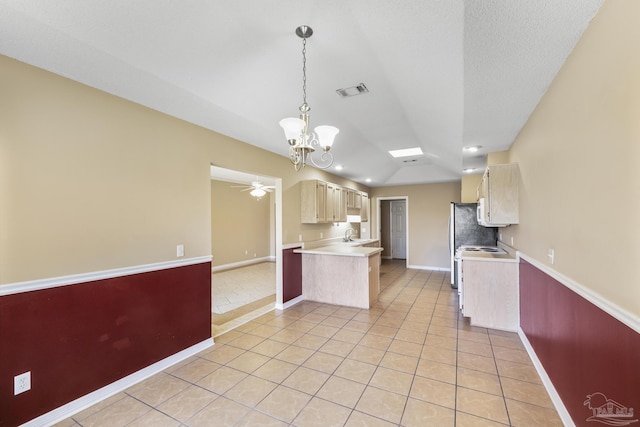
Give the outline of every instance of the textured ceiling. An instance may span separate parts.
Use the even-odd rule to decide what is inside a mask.
[[[341,129],[332,151],[343,170],[331,172],[363,183],[371,177],[370,187],[458,180],[464,167],[483,167],[486,152],[507,150],[600,6],[603,0],[316,0],[191,0],[187,1],[151,0],[0,0],[0,53],[285,156],[288,148],[278,122],[281,118],[295,116],[302,101],[302,42],[293,32],[301,24],[312,26],[314,34],[307,44],[307,87],[312,126],[329,123]],[[387,150],[420,146],[426,154],[410,164],[391,158]],[[365,83],[371,93],[343,99],[334,90]],[[463,155],[463,146],[482,145],[476,156]]]

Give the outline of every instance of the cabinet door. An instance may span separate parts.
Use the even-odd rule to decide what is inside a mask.
[[[471,325],[490,328],[513,331],[517,330],[519,318],[518,277],[518,264],[514,262],[481,261],[462,259],[463,299],[463,315],[470,318]]]
[[[361,222],[368,222],[369,218],[369,201],[368,194],[366,193],[361,193],[361,209],[360,214],[361,218]]]
[[[358,191],[356,191],[354,197],[354,206],[352,206],[356,209],[361,209],[362,205],[362,193]]]
[[[326,220],[330,222],[332,221],[336,221],[336,216],[338,213],[338,209],[336,209],[336,200],[337,198],[339,203],[340,190],[337,185],[333,184],[327,184],[327,205],[326,210],[327,208]]]
[[[350,209],[355,208],[355,201],[356,191],[351,189],[347,189],[347,208]]]
[[[327,183],[322,181],[315,180],[301,181],[301,223],[319,223],[326,222],[326,209]]]
[[[317,222],[327,222],[327,206],[328,202],[327,198],[328,190],[328,186],[326,182],[321,181],[317,181],[316,192],[316,201],[317,199],[316,208],[316,212]]]
[[[341,187],[340,186],[339,197],[340,203],[340,207],[338,212],[337,221],[340,222],[346,222],[347,220],[347,205],[348,189]]]
[[[488,202],[487,211],[489,219],[488,223],[501,224],[519,224],[518,187],[518,164],[506,164],[504,165],[495,165],[488,168],[488,180]]]

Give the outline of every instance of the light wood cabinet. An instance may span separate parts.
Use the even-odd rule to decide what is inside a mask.
[[[337,221],[338,222],[346,222],[347,220],[347,199],[348,189],[343,187],[340,187],[340,206],[339,215]]]
[[[326,219],[327,222],[346,222],[347,218],[347,189],[341,187],[335,184],[327,183],[327,196]]]
[[[510,331],[517,331],[519,323],[518,262],[482,261],[462,258],[462,285],[461,302],[463,315],[470,318],[470,325]]]
[[[301,181],[301,223],[322,223],[327,222],[326,211],[327,213],[327,195],[328,183],[318,180],[310,180],[306,181]]]
[[[479,224],[486,226],[501,226],[519,223],[519,196],[518,191],[519,173],[518,164],[510,164],[492,165],[487,167],[477,191],[478,195],[478,203],[482,205],[481,211],[483,216],[479,220]]]
[[[301,223],[308,223],[346,222],[347,218],[347,193],[346,189],[334,184],[318,180],[301,181]]]
[[[362,203],[362,194],[360,191],[352,189],[347,189],[347,208],[350,209],[361,209]]]
[[[348,256],[313,254],[302,252],[302,285],[304,298],[307,300],[337,305],[367,309],[374,305],[378,298],[380,287],[380,252],[367,256]]]
[[[368,222],[369,218],[370,208],[368,194],[363,192],[361,194],[361,205],[360,212],[361,222]]]

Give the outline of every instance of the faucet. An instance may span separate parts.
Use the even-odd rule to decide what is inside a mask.
[[[352,228],[348,228],[345,232],[345,234],[343,240],[345,242],[353,241],[352,240],[352,234],[356,231]]]

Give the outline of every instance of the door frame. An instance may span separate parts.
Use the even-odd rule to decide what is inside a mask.
[[[283,258],[282,254],[283,246],[282,234],[283,226],[283,218],[282,211],[283,207],[282,196],[282,178],[258,173],[243,171],[233,168],[226,168],[210,161],[209,181],[214,178],[211,173],[211,167],[217,168],[221,170],[226,170],[226,172],[236,172],[241,175],[251,175],[236,182],[250,184],[254,176],[259,176],[266,180],[271,180],[267,184],[275,185],[274,198],[274,206],[270,207],[270,213],[273,212],[274,216],[271,226],[274,227],[273,232],[273,237],[275,241],[270,243],[270,247],[275,250],[275,267],[276,281],[275,285],[276,301],[274,307],[276,309],[283,309],[283,280],[282,276],[283,268]],[[212,205],[211,196],[211,192],[209,192],[209,204]],[[221,177],[216,178],[226,180]]]
[[[404,200],[406,205],[405,212],[405,218],[406,240],[405,242],[406,246],[405,250],[406,252],[405,266],[409,267],[410,251],[409,252],[410,244],[409,214],[409,196],[383,196],[381,197],[375,197],[376,201],[376,228],[375,232],[377,238],[381,240],[381,214],[380,216],[381,208],[381,200],[388,200],[390,201],[395,200]]]

